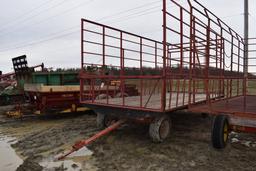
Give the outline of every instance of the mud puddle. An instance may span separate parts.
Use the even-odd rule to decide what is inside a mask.
[[[2,136],[0,136],[0,170],[15,170],[17,169],[19,165],[23,163],[23,160],[17,155],[15,151],[11,146],[11,144],[15,143],[15,139],[13,138]]]
[[[45,160],[39,163],[44,169],[42,170],[44,171],[49,171],[53,170],[52,171],[56,170],[57,167],[60,171],[61,170],[76,171],[81,170],[82,167],[80,163],[75,162],[71,160],[59,161],[57,162]]]
[[[60,170],[77,171],[85,169],[84,168],[84,164],[79,160],[82,158],[84,159],[88,157],[88,158],[94,153],[87,148],[85,147],[73,153],[67,157],[66,158],[65,160],[61,161],[57,161],[56,158],[60,156],[50,157],[42,160],[39,164],[44,168],[43,170],[47,171],[56,170],[57,167],[59,171]]]

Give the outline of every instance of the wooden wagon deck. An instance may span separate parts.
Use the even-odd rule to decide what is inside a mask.
[[[213,110],[216,112],[234,114],[245,114],[243,113],[251,114],[255,113],[255,119],[256,117],[256,107],[255,103],[256,99],[256,96],[240,96],[229,99],[217,101],[212,103],[211,106],[207,105],[200,105],[196,106],[191,110],[200,111],[207,111],[209,112]]]
[[[61,92],[65,93],[70,92],[80,92],[80,85],[53,85],[35,84],[25,84],[24,87],[24,91],[29,92],[47,93],[52,93],[57,92],[55,93]],[[107,90],[107,86],[102,87],[98,86],[95,86],[96,90],[106,91]],[[84,87],[84,91],[88,91],[90,90],[90,86],[89,85],[85,85]],[[114,86],[109,86],[108,89],[111,90],[115,90],[116,87]]]
[[[248,96],[240,96],[229,99],[216,101],[214,102],[210,105],[203,104],[197,105],[190,109],[190,111],[197,112],[211,113],[220,114],[225,114],[230,115],[230,122],[234,125],[252,127],[256,128],[256,106],[255,104],[256,100],[256,96],[250,95],[246,95]]]
[[[161,107],[161,94],[155,94],[151,96],[150,95],[146,95],[142,96],[142,104],[141,101],[141,96],[136,96],[126,97],[124,98],[124,102],[125,106],[137,107],[141,107],[149,109],[160,109]],[[187,93],[183,95],[184,94],[179,94],[175,92],[176,93],[167,93],[166,96],[166,108],[170,110],[173,109],[178,108],[187,107],[189,103],[189,94]],[[114,105],[119,106],[123,105],[123,98],[109,98],[108,100],[108,104],[110,105]],[[206,94],[195,94],[195,103],[202,102],[206,100]],[[96,104],[107,104],[107,99],[97,99],[93,102]]]

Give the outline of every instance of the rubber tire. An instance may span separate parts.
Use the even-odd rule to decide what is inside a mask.
[[[171,118],[170,120],[169,116],[165,115],[164,116],[155,118],[151,124],[150,122],[149,131],[150,138],[151,138],[153,142],[157,143],[161,143],[162,142],[169,136],[171,127]],[[160,131],[161,124],[165,121],[167,120],[169,124],[169,126],[168,124],[169,128],[168,131],[167,136],[163,138],[162,136],[161,138]]]
[[[211,136],[212,142],[212,146],[217,149],[221,149],[225,148],[226,145],[228,140],[228,136],[227,139],[227,140],[225,143],[224,138],[224,128],[225,124],[229,125],[228,120],[228,118],[224,115],[219,115],[215,116],[213,123]]]
[[[105,128],[106,127],[105,124],[105,119],[106,115],[101,113],[97,113],[96,124],[97,122],[97,127],[101,129]]]
[[[100,113],[97,113],[97,119],[96,117],[97,126],[98,128],[103,129],[111,125],[113,121],[114,123],[116,120],[115,118],[111,117],[108,115]],[[109,119],[108,124],[107,123],[107,119]]]

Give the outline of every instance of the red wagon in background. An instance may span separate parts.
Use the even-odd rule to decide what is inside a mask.
[[[253,100],[256,99],[254,83],[256,78],[255,73],[247,73],[247,64],[244,57],[245,49],[245,44],[242,37],[215,15],[196,0],[189,0],[181,5],[176,0],[163,0],[163,41],[158,41],[84,19],[81,20],[81,62],[80,85],[80,102],[91,108],[98,114],[97,121],[100,127],[107,126],[113,120],[123,118],[150,123],[149,134],[153,141],[160,142],[168,137],[171,124],[169,114],[174,111],[185,109],[195,112],[209,113],[216,115],[213,123],[212,134],[212,143],[215,148],[223,148],[227,142],[229,131],[233,129],[252,131],[256,126],[256,108],[253,104]],[[89,85],[89,91],[84,89],[84,85]],[[248,66],[252,72],[254,66]],[[136,92],[130,91],[136,89]]]

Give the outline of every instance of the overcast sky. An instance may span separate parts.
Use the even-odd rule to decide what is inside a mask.
[[[161,10],[162,0],[131,0],[127,1],[123,0],[1,0],[0,13],[0,68],[4,73],[12,71],[12,67],[11,58],[21,55],[26,54],[30,66],[44,62],[47,67],[60,68],[80,67],[80,19],[85,18],[93,20],[131,32],[162,41],[161,32]],[[198,0],[225,21],[229,25],[241,35],[243,35],[243,0]],[[256,33],[254,25],[256,26],[256,0],[249,0],[250,4],[250,37],[256,37]]]

